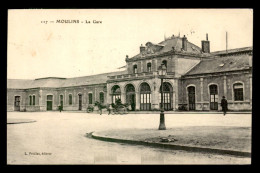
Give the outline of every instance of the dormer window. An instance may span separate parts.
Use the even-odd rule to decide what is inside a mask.
[[[147,72],[151,72],[151,63],[147,63]]]
[[[136,75],[137,71],[137,65],[134,65],[133,67],[133,71]]]

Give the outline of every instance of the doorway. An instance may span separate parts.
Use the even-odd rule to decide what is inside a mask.
[[[132,84],[128,84],[126,87],[126,104],[127,102],[129,106],[130,104],[131,110],[131,111],[135,111],[136,107],[135,94],[135,89],[133,85]]]
[[[135,94],[130,94],[128,95],[128,99],[129,99],[127,103],[130,104],[132,112],[133,111],[135,111],[135,105],[136,107],[135,102]]]
[[[77,95],[79,96],[79,110],[82,110],[82,94]]]
[[[121,90],[119,86],[118,85],[114,85],[116,86],[113,86],[111,90],[112,102],[113,103],[115,104],[117,99],[121,99]]]
[[[188,86],[188,96],[189,110],[195,110],[195,87],[194,86],[190,86],[189,88]]]
[[[47,111],[50,110],[52,110],[53,96],[51,95],[47,95]]]
[[[213,110],[218,110],[218,90],[217,85],[211,85],[209,86],[210,94],[210,109]]]
[[[160,108],[162,107],[161,98],[161,89],[163,89],[163,106],[164,110],[167,111],[172,110],[172,106],[173,100],[172,95],[173,97],[173,88],[171,84],[167,82],[164,82],[162,86],[160,86],[160,93],[159,98]],[[163,85],[163,88],[162,87]]]
[[[20,96],[15,96],[14,109],[16,111],[20,111]]]
[[[150,86],[146,83],[142,83],[140,87],[140,110],[144,110],[146,111],[151,110],[151,91]]]
[[[60,95],[60,102],[61,110],[63,110],[63,95]]]

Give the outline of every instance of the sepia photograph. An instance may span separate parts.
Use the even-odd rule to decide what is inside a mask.
[[[252,143],[252,101],[253,9],[165,9],[8,9],[7,48],[7,83],[6,100],[7,120],[6,124],[7,134],[7,165],[251,165]]]

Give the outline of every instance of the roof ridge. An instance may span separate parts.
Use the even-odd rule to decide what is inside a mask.
[[[122,70],[124,71],[118,71],[103,73],[96,74],[85,76],[81,76],[77,77],[65,78],[68,79],[76,78],[89,77],[96,76],[108,74],[115,73],[125,72],[127,70]]]
[[[249,49],[249,48],[253,50],[253,46],[249,46],[245,47],[237,48],[229,49],[228,48],[227,51],[238,50],[245,49]],[[215,54],[213,53],[221,52],[225,52],[226,50],[217,50],[219,51],[210,52],[212,53]]]
[[[6,79],[9,80],[29,80],[33,81],[35,79]]]

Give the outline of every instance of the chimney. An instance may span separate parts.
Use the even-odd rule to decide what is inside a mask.
[[[182,49],[185,51],[187,51],[187,39],[185,35],[184,36],[182,39]]]
[[[208,34],[206,34],[206,41],[204,40],[202,40],[202,52],[206,53],[210,53],[210,41],[208,41]]]
[[[145,45],[144,47],[141,43],[140,49],[140,53],[141,53],[145,51]]]

